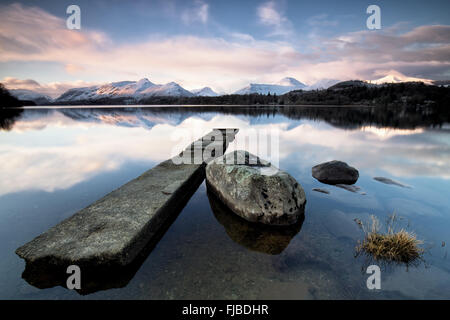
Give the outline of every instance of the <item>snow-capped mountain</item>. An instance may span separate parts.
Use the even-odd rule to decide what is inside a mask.
[[[222,95],[228,93],[217,93],[209,87],[188,91],[175,82],[171,82],[164,84],[156,84],[150,81],[146,77],[138,81],[123,81],[87,87],[69,89],[56,99],[50,97],[39,92],[26,89],[10,89],[11,94],[21,100],[25,100],[32,101],[39,105],[44,105],[54,103],[64,103],[88,101],[102,103],[120,103],[127,104],[146,103],[148,98],[155,97],[169,96],[176,97],[192,97],[196,96],[213,97]],[[265,95],[270,94],[282,95],[294,90],[311,90],[322,89],[341,90],[350,87],[358,87],[362,86],[373,87],[389,83],[412,82],[421,82],[432,85],[449,86],[450,81],[436,81],[406,76],[394,70],[384,77],[373,80],[354,80],[342,81],[334,79],[322,79],[312,84],[307,86],[301,82],[291,77],[282,78],[279,82],[271,84],[264,84],[252,83],[245,87],[233,93],[236,94],[261,94]]]
[[[191,90],[192,93],[196,96],[211,96],[209,97],[215,96],[219,96],[219,94],[214,91],[209,87],[203,87],[205,88]]]
[[[333,79],[322,79],[310,85],[303,89],[306,90],[314,90],[319,89],[319,90],[323,89],[327,89],[332,86],[340,82],[341,82],[341,80]]]
[[[155,84],[145,78],[138,81],[129,81],[115,82],[103,85],[97,86],[70,89],[56,99],[57,102],[68,101],[96,100],[104,98],[130,98],[138,101],[153,96],[193,96],[193,94],[176,83],[172,82],[165,84]]]
[[[276,84],[278,85],[290,87],[297,87],[301,88],[307,86],[294,78],[290,77],[286,77],[282,79]]]
[[[406,76],[398,72],[394,72],[394,73],[389,74],[381,78],[373,80],[369,80],[370,83],[375,84],[393,83],[410,82],[422,82],[426,84],[432,85],[434,80],[411,77]]]
[[[10,92],[12,96],[13,96],[20,100],[28,101],[32,101],[39,105],[44,105],[50,103],[53,99],[50,97],[46,95],[36,92],[32,90],[24,89],[9,89],[8,91]]]
[[[253,93],[262,94],[269,94],[267,93],[281,95],[290,91],[302,89],[307,86],[294,78],[286,77],[281,80],[275,84],[255,84],[253,83],[235,92],[235,94],[255,94]]]

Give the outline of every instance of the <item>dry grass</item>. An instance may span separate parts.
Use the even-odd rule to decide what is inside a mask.
[[[422,255],[424,251],[420,246],[423,242],[417,239],[414,234],[403,229],[396,231],[395,226],[397,219],[395,213],[389,217],[387,224],[387,233],[380,233],[380,224],[378,220],[375,216],[371,216],[372,223],[368,227],[363,224],[361,226],[365,234],[365,237],[363,241],[357,248],[357,254],[364,253],[376,260],[382,260],[388,262],[403,263],[410,264],[422,260]]]

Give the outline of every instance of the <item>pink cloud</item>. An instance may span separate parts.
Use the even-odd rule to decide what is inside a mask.
[[[344,34],[334,38],[322,39],[323,47],[319,49],[309,48],[311,53],[300,52],[294,44],[279,40],[267,41],[235,37],[230,40],[215,37],[203,38],[194,36],[150,37],[138,43],[117,45],[103,33],[95,30],[67,30],[63,19],[54,16],[41,9],[14,4],[3,8],[0,12],[0,62],[21,61],[32,61],[53,62],[63,64],[67,73],[81,77],[103,77],[107,82],[147,76],[153,81],[162,83],[176,80],[188,89],[208,85],[219,91],[231,92],[251,82],[269,81],[274,82],[286,76],[293,76],[306,83],[310,83],[322,78],[348,79],[353,78],[371,78],[382,70],[396,70],[405,74],[425,78],[439,78],[448,77],[450,70],[450,26],[421,26],[401,34],[394,28],[384,29],[380,32],[362,31]],[[269,17],[275,26],[284,21],[273,5],[263,12],[267,25]]]
[[[27,79],[23,80],[11,77],[7,77],[0,81],[8,89],[23,89],[32,90],[49,96],[53,98],[57,97],[66,91],[72,88],[83,87],[97,85],[98,83],[87,82],[83,81],[65,82],[54,82],[43,84],[31,79]]]

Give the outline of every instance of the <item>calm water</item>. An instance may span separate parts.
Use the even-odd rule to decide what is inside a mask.
[[[447,257],[450,225],[450,127],[440,120],[423,115],[399,118],[366,108],[260,108],[124,108],[91,108],[28,110],[1,121],[0,146],[0,298],[5,299],[380,299],[385,298],[408,299],[450,298],[450,261]],[[95,292],[85,295],[58,286],[40,290],[21,278],[26,263],[14,254],[15,249],[87,205],[169,157],[175,148],[184,149],[174,137],[174,132],[191,132],[198,137],[215,127],[240,127],[237,139],[253,129],[273,129],[279,133],[280,153],[279,166],[298,180],[305,190],[308,199],[303,225],[282,233],[248,224],[237,218],[208,194],[203,183],[160,241],[134,270],[121,278],[112,275],[109,282],[99,284]],[[403,218],[402,223],[424,241],[426,262],[415,267],[387,266],[382,269],[381,290],[367,290],[365,269],[368,262],[362,257],[354,258],[355,247],[363,234],[353,219],[367,220],[372,213],[384,221],[393,211]],[[333,159],[345,161],[359,169],[358,193],[322,184],[311,177],[311,166]],[[377,176],[388,177],[411,187],[405,188],[372,180]],[[327,189],[331,194],[316,193],[313,188]]]

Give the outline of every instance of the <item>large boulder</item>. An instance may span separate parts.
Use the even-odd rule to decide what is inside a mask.
[[[327,162],[312,167],[312,176],[318,180],[323,183],[334,185],[339,184],[354,184],[358,180],[359,176],[358,170],[350,166],[346,163],[341,161],[334,160]]]
[[[295,224],[304,214],[306,199],[304,190],[292,176],[256,156],[245,151],[235,151],[218,158],[208,164],[206,168],[206,175],[208,190],[212,191],[223,203],[239,216],[251,222],[258,222],[270,225],[288,225]]]

